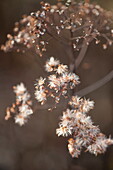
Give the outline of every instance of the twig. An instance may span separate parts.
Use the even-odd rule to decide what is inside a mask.
[[[76,70],[78,68],[84,57],[87,51],[88,47],[89,46],[85,43],[87,42],[82,43],[84,44],[76,60],[75,59],[75,64]]]
[[[75,56],[73,46],[73,40],[72,40],[70,46],[71,44],[71,57],[70,70],[71,72],[75,72],[76,68],[74,61],[75,61]],[[70,29],[70,33],[71,39],[73,38],[73,33]]]
[[[59,39],[58,35],[53,34],[47,30],[46,29],[46,33],[49,35],[62,44],[67,45],[69,44],[67,42],[62,40],[63,39]],[[60,38],[61,38],[61,37],[60,36]]]
[[[84,24],[84,25],[75,29],[75,31],[78,31],[84,28],[89,28],[90,26],[90,24]],[[74,37],[72,38],[70,39],[72,40],[76,40],[78,38]]]
[[[107,83],[111,80],[113,79],[113,69],[112,71],[105,76],[105,77],[93,84],[75,93],[77,94],[75,95],[84,96],[96,90]]]
[[[89,39],[88,37],[87,42],[86,39],[84,39],[82,47],[80,52],[76,60],[75,60],[75,67],[76,67],[76,70],[78,68],[84,57],[85,57],[85,54],[86,54],[89,45],[88,45],[93,39],[92,38]],[[86,29],[85,33],[86,35],[90,35],[92,30],[92,26],[90,27],[90,29]],[[88,44],[87,44],[88,43]]]

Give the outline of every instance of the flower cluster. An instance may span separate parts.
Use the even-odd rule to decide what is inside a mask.
[[[105,49],[109,46],[107,45],[112,45],[113,41],[113,29],[112,25],[113,21],[113,16],[112,12],[108,11],[105,10],[98,5],[87,3],[75,3],[74,1],[68,0],[66,4],[64,4],[60,2],[56,5],[51,5],[48,3],[41,3],[42,7],[41,10],[33,13],[30,14],[32,15],[25,16],[18,22],[15,23],[14,34],[14,36],[13,36],[9,34],[7,36],[8,40],[5,45],[2,45],[1,49],[5,51],[7,51],[15,47],[16,47],[17,51],[19,51],[22,48],[22,52],[26,50],[21,46],[17,48],[17,43],[19,45],[23,45],[28,48],[32,48],[36,50],[37,53],[41,56],[42,56],[44,51],[46,51],[46,46],[52,38],[53,39],[57,40],[65,44],[66,42],[69,46],[70,41],[72,41],[74,50],[77,51],[81,49],[83,41],[85,40],[86,44],[89,45],[89,43],[94,39],[96,44],[100,43],[101,37],[106,41],[102,44],[104,50]],[[68,32],[69,31],[73,32],[73,37],[69,36],[67,38]],[[42,37],[47,37],[47,41],[45,38]],[[66,35],[65,33],[65,29],[67,33]]]
[[[86,113],[90,111],[90,110],[94,108],[94,101],[90,101],[88,98],[87,100],[79,97],[77,96],[72,96],[71,101],[70,99],[69,104],[72,108],[76,108],[77,111],[77,108],[79,112]]]
[[[93,125],[93,123],[90,116],[87,116],[86,113],[90,111],[94,106],[94,102],[89,100],[88,98],[88,100],[75,96],[74,95],[69,103],[69,104],[72,109],[67,109],[64,113],[63,111],[63,115],[61,118],[61,122],[59,123],[59,127],[56,131],[56,134],[59,136],[73,136],[67,141],[69,142],[68,147],[70,154],[74,157],[78,158],[78,157],[81,153],[83,147],[87,149],[85,150],[88,151],[93,154],[97,155],[105,152],[107,147],[112,144],[113,144],[113,140],[109,138],[107,139],[105,135],[101,133],[99,128],[98,127],[98,126]]]
[[[60,61],[58,60],[56,60],[52,57],[46,62],[45,69],[47,72],[51,73],[46,80],[46,78],[44,78],[40,77],[35,85],[35,96],[38,101],[39,102],[43,105],[47,99],[47,97],[51,97],[54,98],[56,103],[60,103],[59,102],[61,96],[65,96],[65,98],[67,94],[69,89],[74,89],[74,88],[79,82],[79,78],[76,74],[72,73],[69,72],[68,67],[67,65],[60,64]]]
[[[8,120],[12,115],[13,113],[14,115],[15,123],[19,124],[20,126],[24,125],[27,121],[30,115],[33,114],[33,111],[31,107],[32,103],[30,99],[30,94],[28,93],[26,88],[23,83],[21,83],[18,85],[13,87],[14,91],[14,92],[16,95],[16,102],[12,104],[12,106],[7,108],[5,119],[6,120]]]

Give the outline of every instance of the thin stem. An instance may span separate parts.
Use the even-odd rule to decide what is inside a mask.
[[[73,39],[71,42],[71,59],[72,57],[70,65],[70,70],[71,72],[75,72],[76,67],[74,62],[75,60],[75,58],[73,46]],[[73,38],[73,33],[70,29],[70,34],[72,40]]]
[[[77,31],[81,30],[85,28],[89,28],[90,26],[90,24],[84,24],[84,25],[75,29],[75,31]],[[78,38],[77,37],[74,37],[70,40],[74,40]]]
[[[47,20],[43,18],[44,21],[44,22],[48,24],[48,26],[51,26],[49,27],[53,29],[49,31],[50,30],[46,29],[46,27],[43,27],[47,30],[45,31],[52,37],[59,41],[60,43],[67,44],[66,41],[68,40],[66,38],[58,36],[57,34],[56,36],[56,31],[55,30],[51,25],[51,23],[47,21]],[[38,18],[41,20],[43,19],[40,17]],[[52,33],[53,31],[53,35]],[[59,39],[60,37],[60,41]],[[64,39],[63,40],[63,38],[64,38]]]
[[[83,96],[84,96],[96,90],[101,87],[107,83],[111,80],[113,79],[113,69],[112,71],[105,76],[105,77],[93,84],[77,92],[76,95]]]
[[[84,57],[87,51],[88,47],[88,46],[85,41],[83,44],[83,46],[76,60],[75,59],[75,64],[76,70],[78,68]]]
[[[91,38],[86,39],[88,40],[84,39],[82,47],[80,52],[76,60],[75,61],[75,65],[76,69],[77,69],[85,56],[86,53],[89,45],[88,45],[93,39]],[[90,35],[92,30],[92,27],[89,28],[91,29],[86,29],[85,33],[86,35]],[[87,43],[88,43],[88,44],[87,44]]]
[[[30,51],[34,58],[34,60],[38,67],[42,68],[41,69],[42,74],[45,75],[44,68],[44,66],[43,66],[41,61],[40,60],[38,56],[35,52],[31,51]]]

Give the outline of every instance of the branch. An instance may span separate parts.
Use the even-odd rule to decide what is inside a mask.
[[[62,44],[67,45],[69,44],[65,41],[67,40],[63,41],[61,37],[58,37],[58,35],[52,34],[52,30],[50,33],[47,29],[46,32],[46,33],[56,40]]]
[[[86,53],[89,45],[88,45],[93,39],[92,38],[88,39],[90,38],[86,39],[86,37],[83,42],[83,44],[80,52],[76,60],[75,61],[75,65],[76,69],[77,69],[85,56]],[[86,29],[85,33],[86,35],[90,35],[92,30],[92,26],[91,25],[90,29]],[[87,43],[88,43],[88,44],[87,45]]]
[[[83,96],[84,96],[96,90],[101,87],[107,83],[111,80],[113,79],[113,69],[112,71],[105,76],[105,77],[93,84],[77,92],[76,95]]]
[[[89,28],[90,26],[90,24],[84,24],[84,25],[76,28],[75,31],[78,31],[83,29],[84,28]],[[74,37],[72,38],[70,39],[72,40],[76,40],[78,38]]]
[[[75,62],[75,56],[73,46],[73,40],[71,42],[70,44],[71,48],[71,54],[70,59],[71,57],[70,70],[71,72],[75,72],[76,68],[75,64],[74,60]],[[71,29],[70,32],[71,39],[73,39],[73,35],[73,33]]]
[[[82,43],[84,44],[76,60],[75,59],[75,64],[76,70],[78,68],[84,57],[87,51],[88,47],[89,46],[85,43],[87,42]]]

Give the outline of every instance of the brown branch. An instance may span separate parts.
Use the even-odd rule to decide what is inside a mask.
[[[62,40],[61,37],[59,39],[58,35],[52,34],[52,32],[51,32],[47,30],[46,29],[46,33],[50,36],[56,40],[60,43],[65,45],[69,45],[68,44],[67,42]]]
[[[83,96],[84,96],[96,90],[101,87],[107,83],[111,80],[113,79],[113,69],[112,71],[105,76],[105,77],[93,84],[77,92],[76,95]]]
[[[75,72],[76,68],[74,63],[75,59],[75,56],[73,46],[73,39],[70,44],[71,48],[71,57],[70,70],[71,72]],[[70,34],[72,40],[73,38],[73,33],[70,29]]]
[[[85,43],[87,42],[82,43],[84,44],[83,47],[82,47],[80,52],[76,60],[75,59],[75,64],[76,70],[78,68],[84,57],[87,51],[88,47],[89,46]]]
[[[89,28],[90,26],[90,24],[84,24],[83,26],[79,27],[78,27],[73,31],[78,31],[84,29],[85,28]],[[73,38],[70,39],[72,40],[79,39],[77,37],[73,37]]]
[[[67,39],[56,34],[56,30],[54,28],[51,24],[51,23],[47,21],[47,20],[43,18],[43,19],[43,21],[51,28],[53,29],[49,31],[49,29],[47,29],[44,25],[44,29],[45,28],[47,33],[52,37],[54,38],[61,43],[66,44],[68,43],[66,43]],[[41,17],[40,17],[39,18],[41,21],[42,19]],[[55,26],[55,25],[54,24],[54,26]],[[56,24],[56,26],[57,26],[57,25]],[[52,33],[53,33],[53,34],[52,35]],[[59,40],[59,38],[60,38],[60,39]]]
[[[86,37],[83,42],[83,44],[80,52],[76,60],[75,61],[75,65],[76,69],[77,69],[85,56],[86,53],[89,45],[89,43],[94,39],[90,38]],[[88,35],[90,37],[91,31],[92,31],[92,27],[91,25],[90,29],[86,29],[85,31],[85,35]],[[86,38],[87,38],[87,39],[86,40]]]

